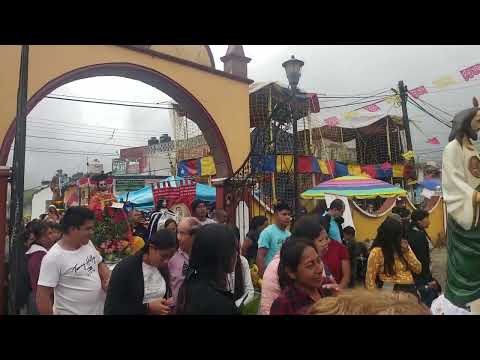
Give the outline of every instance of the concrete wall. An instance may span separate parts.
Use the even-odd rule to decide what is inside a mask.
[[[50,188],[51,187],[47,187],[34,195],[32,201],[32,220],[37,218],[42,214],[46,212],[46,202],[53,199],[53,193]]]

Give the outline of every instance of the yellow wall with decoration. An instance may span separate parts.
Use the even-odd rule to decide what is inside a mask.
[[[359,208],[354,202],[350,200],[350,205],[352,213],[352,217],[356,230],[356,238],[360,241],[373,241],[376,236],[378,228],[381,224],[391,212],[394,204],[382,214],[378,215],[371,215]],[[438,201],[429,212],[431,224],[427,231],[427,232],[431,239],[434,246],[440,246],[445,244],[446,233],[445,232],[444,209],[444,202],[442,197]],[[305,206],[308,212],[313,211],[316,205],[314,200],[303,200],[301,205]],[[407,208],[412,212],[415,208],[414,206],[409,200],[407,203]]]

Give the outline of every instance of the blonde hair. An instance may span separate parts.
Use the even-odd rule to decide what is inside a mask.
[[[412,295],[402,292],[390,292],[379,290],[354,289],[350,290],[345,290],[341,292],[335,297],[326,297],[321,299],[312,306],[309,313],[311,315],[431,315],[430,309],[421,303]]]

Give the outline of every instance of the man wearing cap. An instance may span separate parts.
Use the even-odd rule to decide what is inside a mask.
[[[199,221],[201,226],[205,225],[215,223],[215,221],[207,217],[208,211],[205,201],[198,199],[197,199],[192,202],[191,208],[192,206],[192,215]]]

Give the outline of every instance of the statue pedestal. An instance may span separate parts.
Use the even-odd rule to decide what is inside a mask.
[[[480,299],[478,299],[466,305],[470,306],[471,314],[474,315],[480,315]]]

